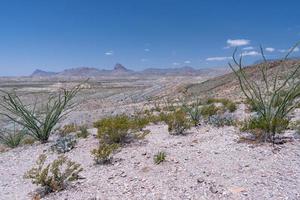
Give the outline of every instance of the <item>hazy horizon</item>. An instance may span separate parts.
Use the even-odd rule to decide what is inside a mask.
[[[259,45],[263,45],[267,58],[273,59],[283,56],[293,44],[300,39],[300,30],[298,6],[299,1],[271,2],[252,1],[248,2],[232,1],[198,1],[168,0],[140,1],[136,0],[122,1],[93,1],[83,2],[79,0],[27,1],[15,1],[3,1],[0,10],[0,25],[2,29],[0,35],[0,76],[10,76],[29,75],[36,69],[58,72],[67,69],[85,66],[100,69],[112,69],[115,63],[119,62],[129,69],[140,71],[147,68],[175,68],[185,66],[190,66],[195,68],[226,67],[231,58],[233,50],[238,47],[245,57],[249,64],[261,59],[259,51]],[[300,56],[299,48],[297,48],[292,56]]]

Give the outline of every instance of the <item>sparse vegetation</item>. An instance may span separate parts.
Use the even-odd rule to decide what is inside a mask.
[[[71,150],[75,147],[75,145],[77,142],[75,136],[71,135],[66,135],[68,136],[64,136],[57,139],[54,145],[51,146],[52,150],[57,152],[60,153],[65,153]]]
[[[89,134],[88,129],[87,131],[87,126],[80,126],[79,128],[79,132],[77,133],[77,137],[80,138],[87,138]]]
[[[172,112],[166,115],[165,116],[165,121],[168,126],[168,130],[170,133],[171,134],[178,135],[182,134],[188,129],[192,126],[191,125],[190,121],[187,117],[186,113],[181,109],[178,110],[173,112]]]
[[[201,108],[201,115],[202,115],[207,118],[213,115],[216,115],[219,110],[220,109],[213,104],[209,104],[211,105],[206,105]]]
[[[13,131],[12,131],[4,129],[0,131],[0,143],[1,143],[8,147],[13,148],[14,148],[20,145],[25,134],[25,130],[17,130],[15,127]]]
[[[270,75],[269,72],[269,67],[262,48],[261,49],[261,53],[265,62],[259,65],[260,75],[261,80],[255,81],[248,76],[245,69],[242,64],[242,57],[239,59],[236,58],[236,50],[233,55],[233,59],[235,66],[229,62],[230,66],[237,78],[241,89],[244,95],[251,105],[257,112],[259,116],[251,122],[251,126],[259,126],[263,131],[262,141],[267,141],[274,142],[275,134],[280,132],[283,127],[284,122],[288,121],[287,117],[297,106],[299,104],[300,90],[300,84],[299,75],[300,65],[297,64],[292,72],[286,76],[282,77],[279,76],[279,72],[282,68],[278,66],[277,73]],[[287,54],[283,59],[279,61],[279,65],[283,63],[299,44],[298,42]]]
[[[63,126],[59,133],[61,136],[65,136],[70,133],[73,133],[79,130],[79,128],[76,124],[72,123],[71,124],[67,124]]]
[[[162,151],[158,152],[158,153],[154,155],[154,163],[158,165],[159,164],[165,161],[166,157],[166,153]]]
[[[207,100],[207,104],[218,103],[222,103],[225,108],[230,112],[234,112],[237,108],[236,104],[232,101],[228,99],[220,98],[222,99],[210,98]]]
[[[81,87],[77,86],[69,90],[65,89],[60,91],[57,95],[53,95],[49,96],[48,100],[44,109],[37,112],[36,105],[32,106],[28,106],[24,104],[18,95],[14,93],[3,91],[4,95],[0,103],[0,107],[2,110],[0,114],[8,118],[14,122],[26,128],[28,134],[43,143],[47,142],[50,135],[53,129],[56,125],[70,110],[73,106],[73,104],[70,104],[71,101],[79,91]]]
[[[201,103],[199,99],[197,99],[196,102],[194,102],[189,105],[185,103],[184,102],[182,106],[185,111],[186,112],[188,113],[195,127],[196,126],[198,125],[201,118],[201,109],[200,107]]]
[[[114,144],[99,143],[99,145],[97,149],[93,149],[91,152],[91,153],[94,157],[96,164],[104,164],[109,163],[112,157],[111,157],[113,152],[119,147],[119,144],[114,143]]]
[[[234,121],[232,117],[228,115],[213,115],[209,117],[208,118],[208,123],[214,126],[218,127],[229,126],[234,125]]]
[[[60,156],[51,163],[46,164],[47,157],[45,154],[41,154],[38,159],[35,166],[27,172],[24,176],[27,179],[31,179],[33,184],[39,185],[45,188],[49,194],[51,192],[56,192],[65,189],[67,183],[79,179],[79,173],[83,170],[80,165],[70,160],[64,156]]]

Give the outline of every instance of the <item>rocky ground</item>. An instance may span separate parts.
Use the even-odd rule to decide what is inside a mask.
[[[181,136],[169,135],[165,124],[147,126],[151,133],[145,139],[127,145],[120,150],[114,157],[111,165],[95,165],[89,151],[97,146],[97,141],[92,134],[86,139],[80,139],[76,148],[65,154],[71,159],[80,163],[85,170],[80,174],[85,178],[75,182],[64,191],[53,193],[44,198],[49,200],[66,199],[74,200],[91,199],[182,199],[300,199],[300,155],[299,140],[296,139],[283,145],[278,145],[260,144],[238,143],[239,131],[233,127],[216,128],[206,125],[191,129],[187,135]],[[37,187],[23,177],[24,173],[33,166],[39,154],[46,153],[52,159],[56,157],[56,153],[50,152],[51,143],[44,145],[38,144],[22,147],[0,154],[0,189],[1,193],[0,199],[30,199]],[[166,151],[166,161],[158,165],[154,164],[153,157],[159,151]]]

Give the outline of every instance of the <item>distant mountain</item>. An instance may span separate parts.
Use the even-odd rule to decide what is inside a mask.
[[[85,77],[108,76],[121,76],[136,75],[141,76],[145,75],[147,76],[151,75],[160,76],[158,75],[171,76],[177,75],[186,76],[191,76],[208,75],[213,76],[225,74],[228,70],[224,68],[215,68],[199,69],[195,69],[189,66],[187,66],[176,68],[149,68],[139,72],[128,69],[121,64],[117,62],[112,70],[101,70],[96,68],[88,67],[83,67],[67,69],[61,72],[56,73],[52,72],[48,72],[40,70],[35,70],[31,76],[47,76],[70,77]]]
[[[38,76],[42,77],[47,76],[52,76],[57,74],[58,73],[45,71],[38,69],[37,69],[30,75],[33,76]]]

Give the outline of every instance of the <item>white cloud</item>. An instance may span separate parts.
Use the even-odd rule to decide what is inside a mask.
[[[279,49],[278,51],[282,53],[284,53],[290,51],[291,51],[291,47],[290,49]],[[299,47],[295,47],[293,51],[294,52],[299,52],[300,51]]]
[[[235,47],[248,45],[250,44],[250,40],[244,39],[228,39],[227,42],[228,45],[227,48],[231,47]]]
[[[231,59],[233,57],[210,57],[205,59],[207,60],[205,61],[222,61]]]
[[[172,64],[176,66],[180,65],[180,63],[175,62]]]
[[[188,60],[187,60],[183,62],[186,64],[190,64],[192,62]]]
[[[274,52],[275,50],[275,48],[269,47],[265,48],[265,50],[269,52]]]
[[[244,47],[243,50],[253,50],[255,48],[251,46],[247,46],[249,47]]]
[[[151,50],[149,48],[145,48],[144,51],[149,52]]]
[[[106,54],[104,55],[111,56],[115,53],[111,50],[104,53]]]
[[[260,55],[260,53],[256,51],[245,51],[240,54],[243,56],[256,56]]]

